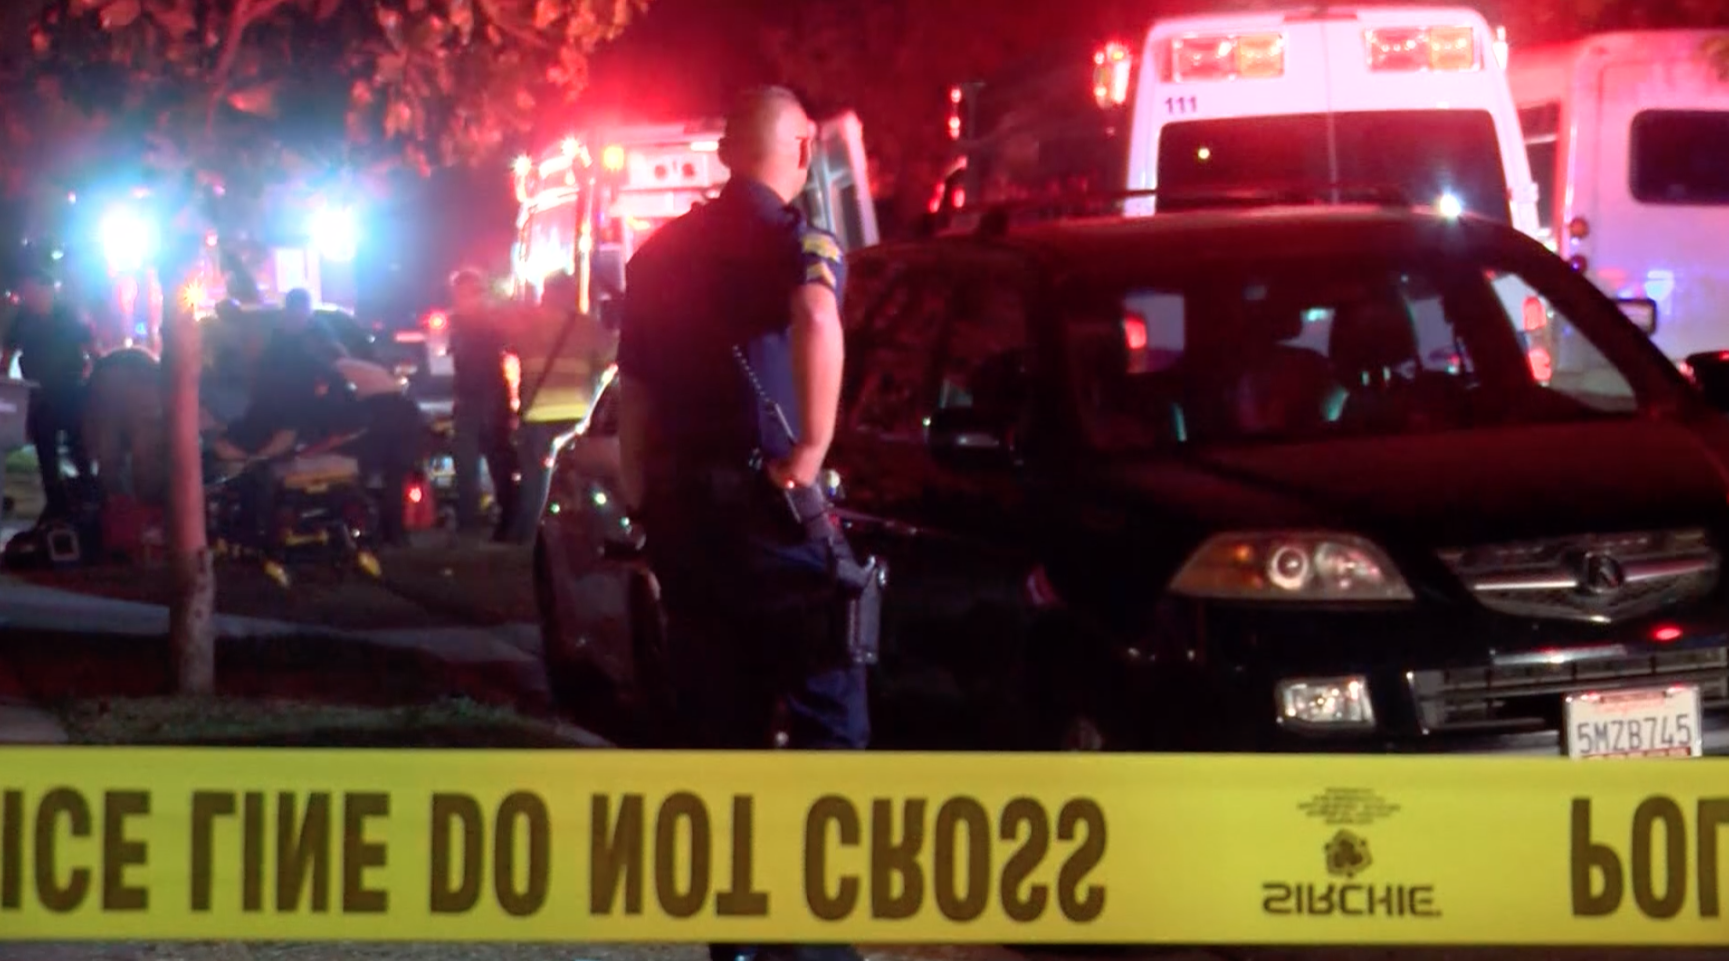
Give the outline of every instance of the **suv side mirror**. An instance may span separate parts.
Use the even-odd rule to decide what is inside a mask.
[[[928,420],[926,430],[927,444],[937,462],[956,469],[980,469],[1005,467],[1013,462],[1014,452],[1007,425],[1001,418],[993,417],[974,407],[955,407],[936,410]]]
[[[1721,411],[1729,412],[1729,351],[1711,351],[1690,355],[1684,360],[1694,382],[1710,405]]]
[[[1624,314],[1635,326],[1648,335],[1654,334],[1658,324],[1658,308],[1656,302],[1649,298],[1627,298],[1617,300],[1618,305]]]

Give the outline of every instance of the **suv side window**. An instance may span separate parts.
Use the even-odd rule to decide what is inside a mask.
[[[930,409],[931,365],[948,306],[947,290],[933,275],[874,259],[854,264],[843,310],[846,345],[846,369],[843,381],[842,405],[844,429],[893,437],[921,437],[923,419]]]
[[[956,279],[949,321],[943,335],[936,409],[975,408],[987,416],[1011,421],[1020,413],[1027,357],[1027,304],[1025,294],[1010,264],[985,263],[965,266]]]

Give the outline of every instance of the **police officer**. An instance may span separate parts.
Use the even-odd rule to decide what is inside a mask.
[[[54,281],[46,272],[37,269],[27,272],[20,281],[20,305],[5,336],[0,358],[0,375],[9,370],[16,357],[22,377],[37,384],[30,396],[26,422],[27,432],[37,454],[46,508],[44,517],[65,517],[73,506],[61,473],[61,447],[63,438],[81,483],[93,477],[84,443],[82,427],[87,377],[95,351],[94,332],[58,300]]]
[[[834,596],[825,548],[789,522],[784,501],[773,487],[815,482],[835,430],[844,358],[838,302],[843,288],[843,263],[836,238],[807,224],[790,204],[807,182],[815,129],[793,93],[769,87],[744,95],[728,119],[720,156],[733,175],[718,198],[659,230],[628,264],[619,344],[620,434],[625,496],[642,520],[666,615],[668,658],[684,738],[690,746],[724,749],[770,748],[779,727],[789,748],[862,749],[870,736],[864,671],[836,650],[831,626]],[[783,409],[796,437],[788,437],[761,404],[733,349],[746,359],[763,392]],[[712,945],[714,961],[730,961],[755,950]],[[767,471],[752,469],[753,454],[760,454]],[[822,949],[856,957],[850,948]]]
[[[480,520],[479,465],[485,459],[500,518],[492,536],[495,541],[506,540],[516,511],[518,463],[513,439],[509,384],[503,368],[508,341],[496,306],[490,303],[486,282],[478,271],[464,269],[451,278],[450,352],[453,368],[454,463],[458,527],[472,530]]]

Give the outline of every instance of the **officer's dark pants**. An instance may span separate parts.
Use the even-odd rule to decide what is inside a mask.
[[[463,528],[474,528],[481,521],[479,469],[481,460],[485,461],[501,518],[507,523],[515,516],[518,463],[510,429],[510,413],[507,402],[489,403],[466,402],[459,398],[453,412],[454,432],[452,456],[456,487],[456,508],[458,524]]]
[[[682,743],[695,748],[756,750],[774,747],[776,729],[784,730],[790,749],[864,749],[870,733],[865,669],[847,663],[835,640],[838,611],[822,545],[789,545],[752,533],[750,498],[739,488],[762,482],[742,470],[718,504],[711,500],[707,510],[690,510],[703,494],[688,491],[674,506],[646,511],[650,561],[660,583],[667,624],[667,653]],[[730,961],[748,955],[809,959],[856,959],[857,953],[847,946],[755,946],[711,944],[711,961]]]
[[[64,517],[71,513],[72,503],[62,473],[61,446],[64,441],[80,481],[87,481],[93,474],[84,443],[82,424],[85,393],[81,385],[39,389],[32,393],[27,413],[27,433],[36,453],[46,505],[45,516]]]
[[[361,400],[366,433],[357,443],[356,454],[366,475],[377,473],[382,479],[379,537],[387,545],[400,545],[407,541],[405,495],[408,478],[425,453],[428,439],[428,426],[418,406],[412,399],[400,394],[380,394]]]

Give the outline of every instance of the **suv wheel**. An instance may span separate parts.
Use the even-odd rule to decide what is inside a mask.
[[[1060,735],[1059,749],[1066,752],[1100,752],[1107,749],[1108,740],[1100,724],[1088,715],[1078,714],[1069,718],[1062,728]]]
[[[628,605],[632,650],[632,685],[638,698],[648,710],[659,711],[669,704],[671,691],[666,648],[665,623],[659,602],[658,589],[652,574],[641,572],[631,574],[628,592]]]

